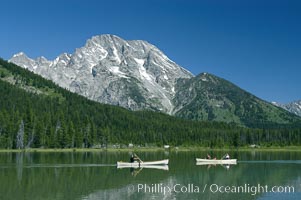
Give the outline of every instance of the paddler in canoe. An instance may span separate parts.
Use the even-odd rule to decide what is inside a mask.
[[[211,158],[210,154],[207,154],[206,159],[211,160]],[[216,160],[216,157],[214,157],[213,160]]]
[[[132,163],[134,163],[134,161],[138,161],[139,163],[143,162],[134,152],[131,156],[130,161]]]

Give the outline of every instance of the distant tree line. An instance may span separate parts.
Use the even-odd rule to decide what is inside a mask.
[[[160,113],[148,111],[143,111],[133,112],[119,107],[101,104],[87,99],[79,95],[70,92],[59,87],[50,81],[45,79],[6,61],[0,59],[0,148],[4,149],[29,148],[89,148],[102,145],[115,144],[127,144],[131,143],[143,146],[147,144],[160,146],[167,144],[176,146],[185,145],[189,145],[209,147],[219,147],[232,146],[237,147],[251,144],[266,145],[266,146],[275,145],[285,146],[290,145],[301,145],[301,129],[297,126],[283,128],[278,127],[267,129],[252,129],[238,126],[234,124],[229,124],[217,122],[201,122],[185,120]],[[8,83],[6,78],[13,78],[14,84]],[[29,91],[25,88],[35,88],[35,90]]]

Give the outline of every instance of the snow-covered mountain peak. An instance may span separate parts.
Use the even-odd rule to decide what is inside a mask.
[[[301,100],[297,100],[299,101],[294,101],[290,103],[286,104],[276,103],[278,102],[273,102],[271,103],[286,110],[297,115],[301,116]]]
[[[24,52],[20,52],[14,55],[13,56],[10,60],[12,62],[23,67],[23,68],[27,69],[31,71],[33,71],[33,69],[37,67],[37,65],[35,61],[36,60],[30,59]]]
[[[17,54],[10,59],[10,61],[54,81],[63,87],[97,101],[122,106],[134,110],[145,109],[160,110],[164,112],[171,112],[173,108],[172,99],[175,93],[175,86],[177,78],[190,78],[194,76],[191,73],[178,65],[167,57],[163,52],[153,45],[143,40],[126,40],[114,35],[106,34],[95,36],[88,39],[83,47],[77,48],[73,54],[64,53],[60,55],[53,61],[49,61],[43,57],[38,58],[35,60],[29,58],[23,53]]]
[[[27,57],[27,56],[24,52],[20,52],[18,53],[13,55],[13,58],[18,57]]]

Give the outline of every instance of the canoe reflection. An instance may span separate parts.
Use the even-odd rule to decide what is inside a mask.
[[[136,176],[144,169],[154,169],[165,170],[169,170],[169,169],[168,165],[147,165],[142,167],[135,166],[137,167],[125,166],[117,166],[117,169],[120,169],[129,168],[130,170],[131,175],[135,177]]]
[[[210,169],[212,167],[221,166],[226,169],[229,170],[231,165],[236,165],[236,163],[234,164],[216,164],[201,162],[197,162],[196,165],[201,166],[207,166],[207,169]]]

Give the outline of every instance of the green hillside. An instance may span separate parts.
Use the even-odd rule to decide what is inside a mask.
[[[281,126],[286,126],[291,127],[293,123],[296,126],[300,126],[301,122],[301,118],[281,108],[275,106],[245,91],[228,81],[207,73],[203,73],[191,79],[182,79],[178,81],[177,86],[178,92],[174,100],[176,107],[176,111],[175,115],[185,119],[207,121],[219,121],[239,124],[247,127],[260,128],[275,128]]]
[[[301,145],[300,129],[292,128],[267,130],[238,127],[233,124],[191,121],[169,116],[161,113],[146,111],[133,112],[119,107],[99,104],[76,94],[70,92],[59,87],[50,81],[8,62],[0,59],[0,148],[10,149],[13,148],[70,148],[83,147],[87,148],[112,144],[126,144],[131,143],[142,146],[151,145],[159,145],[168,144],[177,146],[180,145],[192,145],[216,147],[231,146],[241,146],[254,143],[264,145]]]

